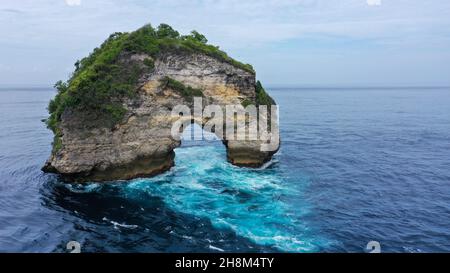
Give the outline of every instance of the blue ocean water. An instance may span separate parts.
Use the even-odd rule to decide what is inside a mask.
[[[66,252],[67,241],[80,241],[83,252],[363,252],[369,241],[379,241],[383,252],[450,252],[450,89],[440,88],[373,89],[367,88],[311,88],[269,89],[280,106],[282,148],[271,163],[259,169],[237,168],[226,162],[225,150],[221,142],[198,142],[186,141],[176,151],[176,166],[169,172],[153,178],[103,184],[72,185],[61,183],[56,176],[42,173],[40,169],[50,153],[52,136],[41,121],[46,115],[46,105],[55,92],[49,89],[25,88],[3,89],[0,94],[0,252]]]

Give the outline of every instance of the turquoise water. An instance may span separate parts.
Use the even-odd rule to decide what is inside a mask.
[[[450,252],[450,246],[450,125],[450,90],[445,88],[381,89],[306,89],[302,88],[269,90],[280,106],[281,149],[270,163],[259,169],[238,168],[227,163],[224,146],[218,141],[201,142],[185,141],[176,151],[176,166],[165,174],[151,178],[100,184],[71,185],[63,183],[54,175],[41,173],[40,169],[50,153],[52,136],[40,120],[46,117],[46,106],[55,91],[46,89],[0,89],[0,252],[66,252],[67,241],[80,241],[83,252],[364,252],[368,241],[379,241],[383,252]]]
[[[176,166],[167,173],[151,178],[136,179],[130,182],[123,182],[107,185],[92,183],[84,185],[63,185],[72,192],[88,194],[105,192],[113,188],[126,198],[144,204],[149,200],[156,198],[161,200],[166,208],[178,212],[187,214],[194,218],[207,220],[213,229],[227,231],[262,247],[263,251],[310,252],[318,251],[327,244],[325,240],[311,232],[311,228],[300,219],[309,212],[306,204],[301,208],[289,206],[289,200],[298,198],[301,193],[301,187],[293,187],[285,182],[283,177],[271,167],[278,164],[278,158],[259,169],[241,168],[236,167],[225,161],[226,155],[225,149],[221,142],[212,141],[207,143],[189,142],[176,150]],[[228,250],[221,245],[227,245],[224,238],[212,238],[206,238],[207,250],[223,252]],[[118,222],[104,216],[103,221],[111,223],[116,230],[135,230],[143,227],[126,221]],[[195,244],[198,239],[169,225],[167,231],[169,236],[177,236]],[[140,213],[145,213],[145,209],[139,208]],[[246,251],[254,251],[250,245]],[[239,244],[235,248],[239,251]]]
[[[318,250],[319,239],[309,235],[309,228],[300,220],[302,215],[308,212],[306,207],[301,209],[290,207],[286,202],[289,198],[298,197],[300,189],[285,183],[283,178],[275,170],[268,168],[256,170],[235,167],[224,161],[226,153],[220,142],[216,145],[188,147],[176,149],[176,166],[170,173],[151,179],[141,179],[126,185],[127,193],[132,194],[137,191],[144,191],[151,195],[162,196],[165,203],[172,209],[207,219],[211,222],[212,226],[218,229],[232,230],[236,234],[259,244],[271,246],[284,251],[302,252]]]

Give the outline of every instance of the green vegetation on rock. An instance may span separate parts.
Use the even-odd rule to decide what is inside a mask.
[[[182,96],[189,101],[193,101],[194,96],[195,97],[203,97],[203,91],[199,89],[194,88],[190,86],[187,86],[182,83],[171,78],[167,76],[161,80],[161,87],[164,88],[169,88],[177,92]]]
[[[153,60],[149,58],[145,58],[143,62],[150,70],[153,70],[155,66],[154,62]]]
[[[213,45],[207,44],[208,40],[201,34],[194,30],[190,35],[181,35],[166,24],[161,24],[156,30],[150,25],[146,25],[134,32],[130,33],[125,43],[125,50],[136,53],[145,53],[155,58],[160,53],[173,51],[191,53],[199,52],[218,59],[251,73],[255,73],[253,67],[248,64],[244,64],[235,60],[219,49],[219,47]]]
[[[256,104],[259,105],[268,105],[266,106],[274,105],[276,104],[274,100],[270,97],[262,86],[261,82],[259,81],[257,81],[256,86]]]
[[[246,107],[250,105],[255,105],[255,103],[251,100],[247,98],[245,99],[241,102],[241,103],[243,107]]]
[[[263,105],[267,105],[269,110],[271,105],[276,105],[276,103],[271,96],[267,94],[260,81],[257,81],[255,88],[256,94],[255,102],[247,98],[242,101],[241,103],[245,108],[249,105],[257,105],[255,106]]]
[[[167,52],[173,52],[190,54],[195,53],[201,53],[225,62],[251,73],[255,73],[251,65],[241,63],[233,59],[217,47],[209,44],[204,36],[196,31],[192,31],[190,35],[181,35],[167,24],[162,24],[155,29],[150,24],[130,33],[122,33],[118,32],[111,35],[100,47],[95,49],[89,56],[75,63],[75,70],[67,82],[60,81],[55,84],[58,94],[49,104],[48,109],[50,115],[46,122],[48,127],[56,134],[61,117],[65,110],[70,108],[89,113],[95,113],[95,116],[105,124],[113,125],[121,121],[126,113],[123,103],[125,98],[132,98],[136,94],[137,84],[140,77],[145,71],[154,69],[154,60],[159,56]],[[177,82],[168,79],[167,83],[181,92],[184,97],[202,93],[201,91],[188,87],[181,88]],[[126,56],[133,53],[140,54],[146,54],[153,59],[147,58],[142,62],[127,60]]]
[[[53,141],[53,147],[52,152],[55,153],[59,151],[62,147],[62,141],[59,135],[60,134],[55,134]]]

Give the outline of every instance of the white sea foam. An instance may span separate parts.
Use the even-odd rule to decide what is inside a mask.
[[[258,170],[235,167],[226,161],[226,150],[217,146],[194,146],[176,150],[176,167],[174,174],[147,179],[143,179],[127,185],[130,190],[145,191],[152,195],[161,197],[171,209],[209,220],[215,228],[223,230],[231,230],[239,236],[246,238],[260,245],[272,246],[284,251],[314,251],[316,248],[310,237],[299,239],[292,231],[297,230],[295,221],[288,217],[289,211],[286,204],[279,198],[273,197],[291,194],[291,190],[284,187],[281,178],[267,167]],[[216,248],[210,242],[212,249]]]
[[[211,245],[209,245],[209,247],[211,250],[215,250],[220,252],[224,252],[225,250],[222,249]]]
[[[114,227],[114,229],[124,228],[129,229],[134,229],[138,228],[138,225],[131,225],[123,223],[119,223],[115,221],[110,220],[106,217],[103,217],[102,220],[111,223]]]

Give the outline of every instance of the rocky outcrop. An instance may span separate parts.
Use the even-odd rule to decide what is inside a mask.
[[[100,116],[96,116],[95,112],[83,111],[76,108],[68,108],[63,111],[57,126],[58,136],[58,147],[54,149],[43,170],[59,174],[65,179],[71,181],[104,181],[128,179],[158,174],[168,170],[174,165],[174,150],[181,142],[172,136],[171,131],[174,120],[172,110],[177,105],[193,106],[192,95],[181,92],[165,81],[169,79],[193,90],[201,90],[204,105],[213,104],[221,105],[240,104],[244,101],[256,102],[257,96],[255,74],[230,63],[200,52],[183,52],[171,51],[154,57],[144,53],[121,53],[119,60],[122,64],[144,67],[146,62],[151,61],[153,65],[152,69],[140,74],[136,87],[136,95],[121,99],[120,103],[126,111],[120,121],[111,126],[104,125]],[[270,151],[261,151],[261,140],[228,140],[224,139],[227,148],[228,160],[233,164],[240,166],[257,167],[268,161],[277,150],[278,146]],[[202,126],[207,119],[193,120]]]

